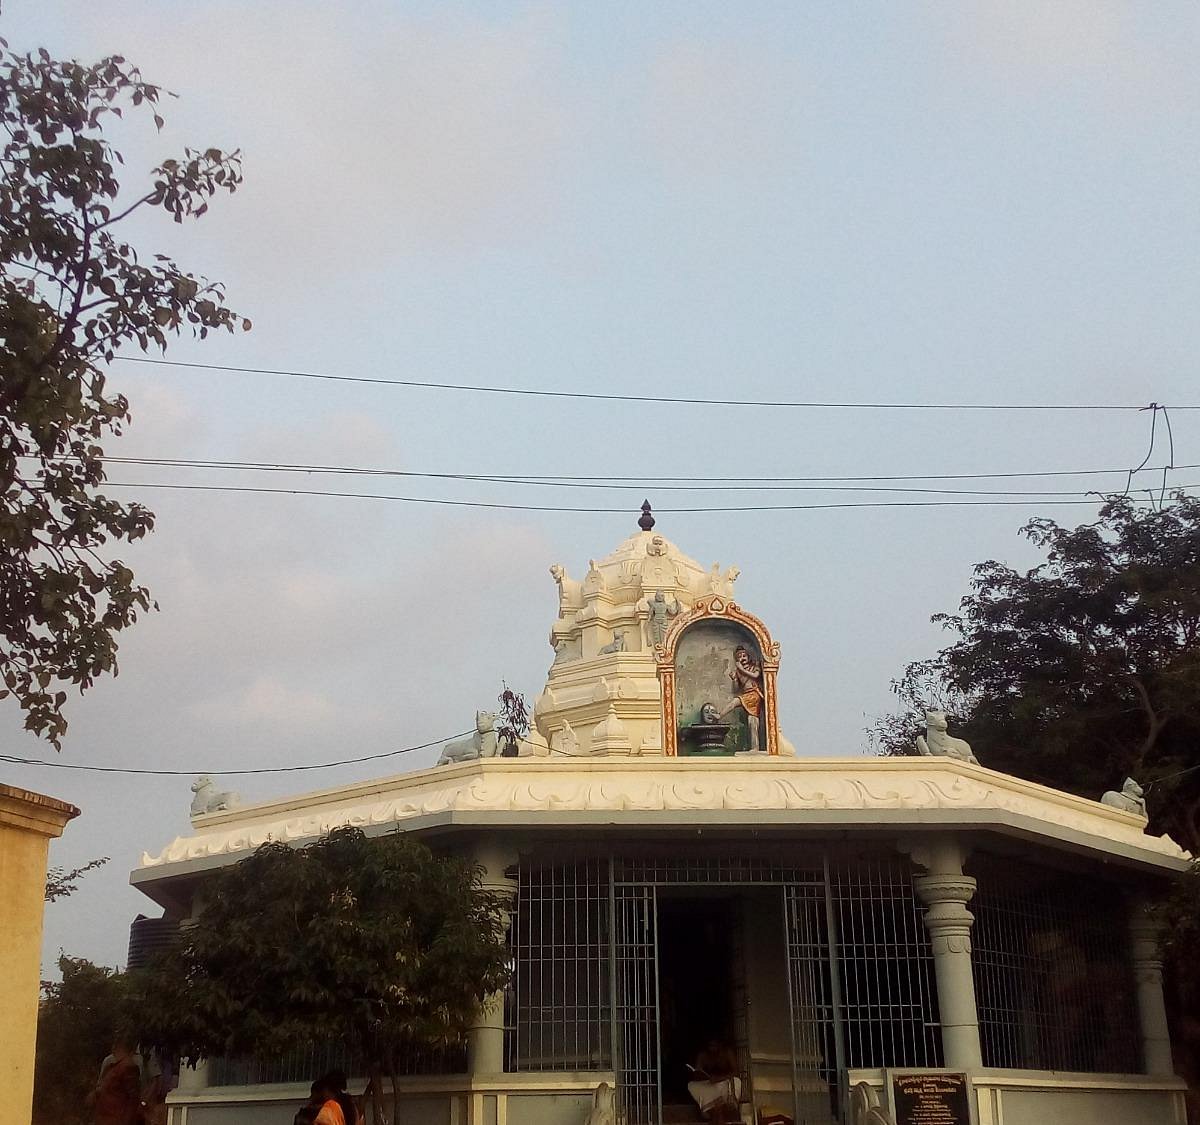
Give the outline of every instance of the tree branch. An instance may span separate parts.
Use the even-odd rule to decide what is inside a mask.
[[[83,234],[80,259],[76,272],[77,287],[74,293],[71,306],[56,337],[54,344],[38,366],[37,371],[43,370],[56,359],[77,325],[80,308],[85,293],[87,268],[90,260],[92,226],[85,211],[82,216]]]
[[[1135,689],[1147,718],[1147,733],[1134,759],[1134,769],[1140,769],[1145,759],[1157,741],[1159,735],[1170,718],[1169,714],[1161,715],[1155,709],[1147,688],[1139,676],[1130,673],[1129,678]]]
[[[138,208],[147,203],[151,202],[157,194],[157,191],[147,194],[136,201],[124,211],[99,224],[96,229],[100,230],[115,224],[125,218]]]

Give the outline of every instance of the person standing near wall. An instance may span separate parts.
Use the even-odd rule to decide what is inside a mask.
[[[114,1042],[112,1052],[103,1062],[94,1095],[93,1108],[95,1125],[144,1125],[146,1119],[142,1099],[141,1065],[139,1057],[134,1054],[132,1046],[125,1038],[121,1037]]]

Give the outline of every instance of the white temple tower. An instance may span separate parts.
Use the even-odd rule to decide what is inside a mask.
[[[731,606],[738,567],[723,569],[718,562],[707,569],[657,532],[646,504],[638,531],[602,560],[592,560],[582,580],[571,579],[561,563],[550,568],[559,589],[559,611],[548,638],[556,656],[534,710],[536,736],[528,747],[535,754],[652,756],[670,753],[674,742],[663,707],[664,651],[668,637],[699,617],[722,616]],[[779,738],[775,752],[794,753],[787,741]],[[722,693],[714,684],[711,694],[730,696],[728,684]]]

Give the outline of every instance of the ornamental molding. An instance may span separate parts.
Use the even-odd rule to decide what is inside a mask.
[[[444,815],[526,814],[528,826],[536,827],[542,814],[620,814],[636,823],[638,814],[702,813],[707,824],[722,812],[866,814],[856,821],[866,828],[905,822],[894,810],[938,811],[927,823],[939,827],[988,828],[990,813],[1023,818],[1022,833],[1062,838],[1064,829],[1084,834],[1092,851],[1112,851],[1112,845],[1134,850],[1145,863],[1176,868],[1188,855],[1171,838],[1146,836],[1141,819],[1099,804],[965,763],[928,764],[923,759],[792,759],[726,760],[603,758],[572,762],[570,768],[536,759],[490,759],[443,767],[270,804],[243,807],[198,818],[195,834],[178,838],[156,855],[144,854],[140,867],[146,871],[217,857],[235,859],[269,841],[297,842],[315,839],[337,827],[376,828]]]

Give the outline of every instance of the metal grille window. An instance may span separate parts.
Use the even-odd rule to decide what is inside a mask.
[[[979,886],[969,907],[976,918],[972,935],[974,972],[984,1066],[1084,1072],[1133,1073],[1139,1069],[1133,977],[1128,946],[1125,905],[1120,890],[1092,879],[982,857],[971,865]]]
[[[911,866],[903,857],[877,855],[830,864],[829,883],[840,979],[845,1059],[843,1065],[850,1068],[903,1067],[935,1067],[941,1065],[941,1042],[931,943],[923,921],[923,910],[913,890]]]
[[[722,851],[695,851],[685,855],[669,854],[638,856],[619,856],[614,859],[614,878],[617,883],[666,885],[728,885],[796,883],[819,883],[822,877],[820,855],[807,863],[786,860],[767,854],[746,855],[726,849]]]
[[[507,1066],[511,1070],[591,1071],[611,1069],[611,993],[609,943],[609,872],[607,858],[554,866],[520,865],[517,901],[511,934],[514,975],[508,998]]]
[[[282,1083],[309,1083],[332,1070],[339,1070],[358,1081],[365,1076],[365,1068],[344,1043],[337,1040],[328,1040],[310,1047],[295,1049],[276,1059],[230,1058],[217,1057],[209,1061],[209,1084],[216,1086],[251,1085]],[[466,1073],[466,1050],[464,1046],[443,1048],[415,1047],[402,1055],[399,1076],[450,1075]]]

